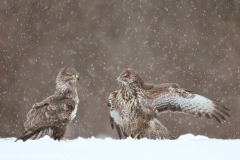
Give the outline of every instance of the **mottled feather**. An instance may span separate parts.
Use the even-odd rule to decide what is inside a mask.
[[[168,87],[166,87],[160,92],[156,94],[151,97],[153,100],[151,105],[159,112],[168,111],[174,111],[200,116],[200,117],[204,115],[205,117],[212,118],[218,121],[219,122],[223,121],[227,121],[225,117],[224,116],[230,117],[228,113],[229,109],[227,107],[223,106],[216,101],[208,99],[208,98],[202,96],[180,88],[174,88],[171,86]],[[150,91],[150,93],[157,92],[155,91]]]
[[[25,141],[31,139],[33,140],[41,138],[47,135],[56,140],[60,140],[64,137],[66,130],[67,125],[72,121],[76,114],[77,108],[79,102],[76,85],[76,80],[79,78],[74,68],[68,67],[64,67],[60,72],[57,77],[56,84],[56,89],[55,93],[47,98],[41,102],[34,104],[32,108],[27,115],[27,120],[24,124],[25,131],[15,140],[23,139],[21,140]]]
[[[199,116],[203,115],[208,118],[212,118],[220,122],[220,119],[226,121],[225,116],[229,116],[228,112],[229,110],[227,107],[223,106],[218,102],[199,95],[195,94],[188,90],[180,88],[178,84],[174,83],[166,83],[158,85],[154,85],[149,83],[145,83],[137,72],[130,68],[126,68],[120,75],[117,80],[121,85],[121,89],[111,93],[108,99],[108,104],[110,111],[110,118],[111,126],[117,125],[119,129],[118,134],[123,133],[124,133],[125,137],[143,138],[158,139],[174,139],[174,137],[157,119],[156,112],[160,113],[164,111],[176,111]],[[121,134],[120,139],[123,134]]]

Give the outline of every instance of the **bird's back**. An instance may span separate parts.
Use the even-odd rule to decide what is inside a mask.
[[[21,138],[24,142],[28,139],[32,139],[32,140],[41,138],[46,135],[48,135],[53,138],[56,139],[60,140],[62,136],[65,132],[66,130],[66,126],[69,124],[70,120],[70,116],[73,110],[74,110],[75,102],[71,99],[60,99],[62,100],[57,100],[55,101],[37,108],[33,108],[28,112],[27,116],[27,120],[24,124],[25,130],[22,134],[17,140]],[[55,130],[57,130],[59,134],[55,134]]]

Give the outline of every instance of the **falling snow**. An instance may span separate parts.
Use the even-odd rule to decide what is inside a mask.
[[[229,122],[221,124],[202,118],[194,117],[177,113],[165,113],[158,116],[159,119],[176,138],[187,133],[200,134],[211,138],[230,139],[240,139],[240,111],[239,107],[240,97],[240,18],[239,20],[240,2],[236,0],[208,1],[171,1],[156,0],[122,1],[88,0],[74,1],[49,1],[27,0],[18,1],[2,0],[0,7],[0,71],[1,75],[0,82],[0,137],[16,137],[23,131],[27,113],[35,102],[39,102],[53,93],[55,89],[55,81],[58,71],[65,66],[75,67],[81,77],[78,86],[78,90],[80,102],[77,115],[67,129],[66,138],[73,139],[79,137],[88,138],[93,136],[98,138],[103,136],[117,139],[117,133],[110,128],[106,99],[110,93],[120,87],[114,81],[125,67],[131,67],[139,72],[144,81],[156,84],[171,82],[177,83],[182,87],[209,98],[218,100],[231,109]],[[85,141],[80,139],[69,143]],[[5,144],[5,139],[0,142]],[[215,141],[209,140],[209,144]]]

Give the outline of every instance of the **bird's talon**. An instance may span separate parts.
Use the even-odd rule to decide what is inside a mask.
[[[138,135],[137,133],[134,137],[135,140],[138,139]]]
[[[66,142],[68,140],[64,137],[61,139]]]

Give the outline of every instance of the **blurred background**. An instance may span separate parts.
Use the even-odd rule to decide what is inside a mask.
[[[110,126],[106,101],[109,93],[119,88],[115,80],[125,67],[130,67],[139,72],[144,81],[156,84],[167,82],[176,82],[182,87],[209,98],[221,100],[224,105],[228,106],[231,110],[227,123],[220,124],[214,121],[179,113],[165,113],[158,116],[159,119],[175,137],[188,133],[203,135],[213,138],[233,139],[240,138],[240,111],[239,107],[240,95],[240,0],[227,0],[215,1],[209,0],[199,1],[185,0],[181,1],[171,0],[82,0],[76,1],[64,0],[52,1],[30,0],[0,0],[0,89],[0,137],[17,137],[22,132],[27,113],[35,102],[39,102],[54,93],[55,87],[55,80],[58,73],[64,66],[72,66],[78,71],[80,78],[78,85],[78,90],[80,102],[76,117],[68,127],[66,137],[70,139],[81,137],[88,138],[93,136],[100,138],[109,137],[118,138],[117,134]]]

